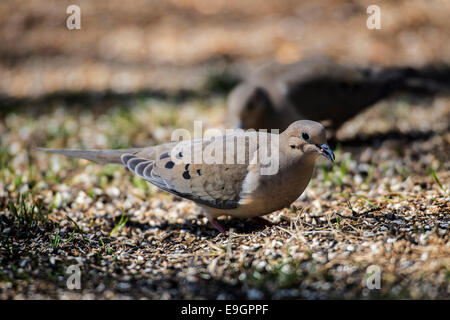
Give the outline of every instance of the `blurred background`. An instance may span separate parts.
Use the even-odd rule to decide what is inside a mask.
[[[0,51],[0,92],[3,97],[29,98],[47,95],[60,91],[111,91],[121,93],[145,89],[164,90],[198,89],[204,82],[206,75],[211,72],[220,73],[226,68],[239,74],[245,74],[248,68],[265,60],[275,60],[282,63],[294,62],[311,56],[326,55],[341,61],[356,63],[374,63],[386,66],[399,65],[421,66],[431,62],[450,62],[450,3],[444,0],[376,1],[381,8],[382,30],[369,30],[366,26],[367,8],[374,1],[345,1],[337,0],[303,1],[282,0],[276,1],[175,0],[159,1],[137,0],[127,4],[122,1],[52,1],[40,0],[34,1],[4,0],[0,5],[0,37],[2,44]],[[81,7],[81,30],[67,30],[66,25],[66,9],[71,3]]]
[[[294,207],[268,215],[270,219],[290,232],[275,227],[262,232],[240,221],[224,221],[241,236],[217,236],[191,203],[172,197],[121,169],[31,151],[34,146],[61,148],[114,148],[149,145],[168,141],[174,128],[193,128],[193,120],[204,120],[206,126],[223,127],[227,94],[250,71],[267,62],[292,63],[309,57],[326,56],[350,64],[421,67],[430,64],[450,64],[450,0],[347,1],[341,0],[300,1],[220,0],[95,0],[1,0],[0,5],[0,231],[0,298],[221,298],[449,298],[448,191],[450,176],[450,99],[444,96],[420,101],[401,96],[381,102],[345,124],[339,132],[335,166],[320,162],[310,186]],[[66,289],[64,267],[75,262],[83,265],[83,290],[74,292]],[[26,229],[14,216],[12,207],[24,209],[37,202],[49,220],[34,219]],[[370,263],[383,267],[383,290],[368,292],[361,282]],[[374,3],[381,7],[381,30],[368,30],[366,7]],[[72,3],[81,7],[81,30],[66,29],[67,8]]]

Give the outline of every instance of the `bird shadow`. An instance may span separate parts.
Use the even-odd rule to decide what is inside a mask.
[[[181,223],[173,223],[166,221],[153,225],[148,224],[135,221],[130,221],[127,223],[129,227],[138,228],[144,231],[155,228],[169,232],[174,231],[179,231],[183,230],[192,234],[199,236],[204,236],[212,239],[221,233],[211,225],[202,223],[198,224],[198,219],[193,219],[191,220],[186,220]],[[243,219],[245,220],[230,218],[222,218],[224,219],[219,219],[227,231],[227,233],[231,231],[237,234],[247,234],[264,230],[266,226],[253,222],[249,219]]]
[[[205,99],[211,96],[224,95],[228,94],[231,90],[241,79],[232,72],[226,70],[224,71],[212,71],[205,77],[203,85],[195,89],[179,89],[169,90],[148,88],[126,92],[117,92],[109,89],[105,90],[61,90],[37,96],[16,97],[5,94],[0,94],[0,118],[10,113],[28,113],[39,115],[52,112],[56,108],[62,107],[75,113],[87,109],[97,113],[101,113],[114,106],[126,108],[144,99],[152,99],[164,101],[175,104],[180,104],[186,101],[198,99]]]
[[[0,95],[0,116],[4,116],[10,113],[35,113],[37,114],[48,113],[60,106],[65,106],[63,107],[75,113],[87,108],[91,111],[101,113],[108,109],[113,105],[117,105],[126,108],[139,100],[151,98],[159,100],[166,100],[175,103],[180,103],[192,99],[204,97],[204,93],[199,91],[183,89],[172,91],[145,89],[131,92],[114,92],[109,90],[103,91],[88,90],[78,91],[74,91],[64,90],[36,97],[21,97],[19,98],[6,95]]]

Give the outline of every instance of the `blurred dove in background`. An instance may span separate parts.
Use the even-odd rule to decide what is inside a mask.
[[[258,223],[266,220],[256,218],[288,206],[302,194],[312,177],[315,160],[321,155],[333,162],[335,156],[327,144],[324,126],[316,122],[304,120],[293,122],[282,134],[260,133],[245,133],[241,130],[231,135],[187,141],[169,143],[151,147],[120,150],[89,150],[37,149],[44,151],[62,154],[70,157],[81,158],[102,163],[114,163],[123,165],[142,178],[168,192],[196,202],[210,222],[221,232],[225,232],[225,228],[215,219],[220,216],[227,215],[239,218],[254,218]],[[194,161],[196,152],[204,152],[208,149],[219,150],[228,142],[237,140],[245,134],[262,134],[268,143],[264,143],[258,138],[256,143],[251,143],[252,139],[243,139],[243,145],[238,145],[232,163],[225,161],[208,164],[204,161]],[[269,154],[278,156],[274,161],[277,166],[272,174],[262,174],[262,169],[268,165],[262,161],[261,154]],[[239,154],[245,154],[244,161],[236,161]],[[228,146],[223,155],[223,159],[227,158]],[[194,157],[188,156],[190,151]]]
[[[436,66],[425,67],[421,69],[415,69],[407,67],[401,68],[362,67],[336,63],[325,57],[307,59],[296,63],[283,65],[279,64],[270,64],[257,70],[241,83],[233,89],[228,98],[227,120],[229,125],[245,129],[278,129],[283,130],[293,121],[303,119],[310,119],[316,121],[328,121],[332,130],[337,130],[342,124],[373,104],[397,92],[403,92],[431,96],[437,93],[448,93],[450,88],[450,68],[446,67],[440,69]]]

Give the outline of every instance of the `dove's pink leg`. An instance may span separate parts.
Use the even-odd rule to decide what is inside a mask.
[[[226,231],[222,224],[217,221],[217,220],[213,218],[208,215],[206,215],[208,220],[218,231],[222,233],[226,233]]]
[[[269,226],[269,227],[274,225],[273,223],[263,218],[257,217],[253,217],[252,220],[254,222],[261,225],[268,226]]]

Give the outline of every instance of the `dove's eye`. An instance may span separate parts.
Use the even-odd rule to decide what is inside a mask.
[[[301,135],[304,140],[308,141],[310,138],[309,134],[306,132],[302,132]]]

